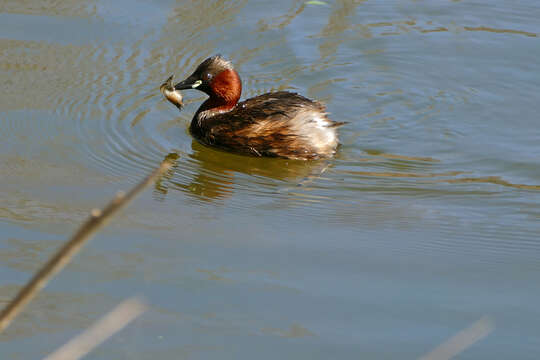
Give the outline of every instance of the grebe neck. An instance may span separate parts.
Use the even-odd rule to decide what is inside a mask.
[[[234,109],[238,101],[228,101],[224,99],[216,98],[212,97],[208,99],[200,106],[195,115],[196,118],[200,121],[218,114],[228,112]]]
[[[237,72],[233,69],[226,69],[221,72],[210,81],[208,93],[210,97],[201,105],[196,114],[199,121],[217,114],[219,114],[230,111],[236,106],[240,98],[242,90],[242,86],[240,78]]]

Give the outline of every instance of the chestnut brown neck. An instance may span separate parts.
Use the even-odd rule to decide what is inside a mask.
[[[217,113],[221,113],[229,111],[234,108],[241,96],[242,86],[240,78],[237,72],[232,69],[227,69],[222,71],[216,76],[212,80],[209,85],[210,89],[209,93],[210,97],[202,104],[197,113],[205,113],[205,117],[207,117]]]

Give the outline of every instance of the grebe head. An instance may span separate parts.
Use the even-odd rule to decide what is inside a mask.
[[[241,81],[239,76],[231,63],[219,55],[216,55],[205,60],[199,65],[192,75],[175,85],[175,90],[190,89],[197,89],[209,95],[211,100],[218,105],[225,105],[234,106],[240,98],[242,89]]]

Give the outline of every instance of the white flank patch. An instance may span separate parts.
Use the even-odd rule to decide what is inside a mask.
[[[336,128],[327,126],[330,124],[324,113],[317,111],[309,110],[299,112],[293,121],[295,125],[295,131],[301,136],[308,140],[310,144],[320,152],[327,152],[334,148],[337,144]]]
[[[321,116],[321,114],[315,113],[314,112],[313,120],[316,124],[317,128],[321,129],[322,130],[327,130],[328,122],[326,118]]]

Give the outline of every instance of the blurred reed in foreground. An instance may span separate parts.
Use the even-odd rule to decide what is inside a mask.
[[[103,210],[93,209],[89,218],[80,227],[75,233],[50,259],[31,279],[19,292],[13,300],[4,308],[0,314],[0,333],[2,333],[14,319],[48,282],[55,274],[62,270],[81,249],[84,244],[103,226],[108,223],[115,214],[124,207],[139,194],[139,193],[163,174],[171,167],[171,163],[166,160],[159,167],[127,193],[119,192],[115,197]]]
[[[42,360],[76,360],[83,357],[110,337],[122,329],[146,310],[147,306],[140,300],[136,298],[129,298],[118,305],[108,313],[103,316],[90,327],[81,334],[77,336]]]

